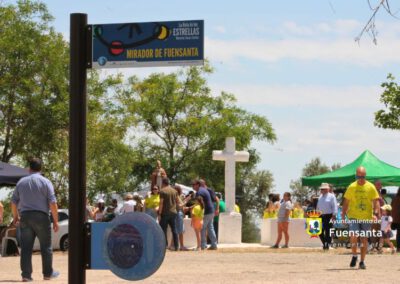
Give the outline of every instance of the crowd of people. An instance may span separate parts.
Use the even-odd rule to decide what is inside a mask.
[[[279,194],[270,194],[262,217],[277,219],[277,239],[272,248],[289,248],[289,227],[291,218],[306,218],[309,211],[320,212],[322,228],[319,236],[324,250],[328,250],[332,244],[332,227],[337,219],[347,220],[350,237],[352,256],[350,267],[355,267],[358,261],[357,250],[360,246],[360,256],[359,269],[366,269],[365,260],[368,249],[382,253],[382,247],[386,243],[394,254],[397,250],[390,240],[393,236],[392,230],[400,230],[400,187],[391,204],[384,204],[382,183],[378,179],[373,183],[366,180],[366,169],[360,166],[356,171],[355,181],[349,185],[343,197],[342,206],[339,206],[331,184],[321,183],[320,194],[302,203],[297,202],[293,204],[291,194],[285,191],[282,200]],[[98,222],[107,222],[112,220],[118,215],[134,212],[143,212],[158,222],[164,233],[167,247],[174,251],[185,251],[189,249],[184,245],[184,216],[191,217],[191,226],[195,233],[197,244],[194,251],[218,249],[218,218],[220,213],[225,211],[225,204],[220,193],[216,193],[209,187],[204,179],[195,179],[192,183],[192,191],[184,195],[180,185],[171,185],[166,173],[161,167],[161,163],[157,160],[157,166],[151,177],[151,190],[144,198],[136,193],[125,195],[122,204],[113,198],[107,206],[103,198],[98,199],[95,206],[91,206],[87,200],[86,219]],[[32,281],[32,249],[34,237],[38,237],[40,242],[43,266],[43,278],[48,279],[57,277],[59,273],[52,268],[51,225],[48,212],[51,212],[53,219],[52,225],[55,233],[58,229],[57,203],[52,183],[40,174],[42,166],[40,159],[33,159],[30,164],[31,175],[21,179],[17,185],[11,200],[13,224],[20,227],[22,281]],[[381,232],[377,236],[365,237],[361,233],[375,230]],[[172,238],[168,244],[167,227],[171,228]],[[3,218],[3,206],[0,202],[0,222]],[[396,241],[400,244],[400,234],[397,234]],[[284,245],[280,247],[281,240],[284,239]],[[241,211],[236,204],[235,211]]]
[[[163,230],[167,240],[167,226],[171,227],[172,239],[167,245],[170,250],[178,250],[185,251],[189,249],[184,245],[184,220],[185,216],[191,217],[191,225],[195,233],[197,241],[197,246],[194,250],[199,251],[207,248],[207,239],[210,244],[209,250],[216,250],[217,246],[219,213],[225,211],[225,204],[220,193],[215,193],[212,189],[208,187],[204,179],[194,180],[192,183],[193,190],[185,195],[180,185],[171,186],[168,178],[165,175],[161,180],[161,188],[155,182],[150,191],[144,199],[137,193],[131,194],[129,193],[125,195],[123,203],[120,205],[117,199],[112,199],[107,207],[103,198],[97,200],[96,206],[87,205],[86,210],[87,221],[92,220],[98,222],[107,222],[113,220],[116,216],[131,212],[142,212],[147,214],[156,220]],[[238,206],[235,210],[240,210]]]

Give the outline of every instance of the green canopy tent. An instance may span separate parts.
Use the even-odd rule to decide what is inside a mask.
[[[380,160],[374,155],[370,151],[366,150],[354,161],[337,170],[316,176],[306,177],[302,177],[302,186],[318,186],[323,182],[332,184],[337,187],[347,187],[351,183],[355,181],[355,177],[356,169],[360,166],[366,167],[367,176],[367,180],[372,182],[379,179],[384,186],[396,186],[400,185],[400,168],[395,167]]]

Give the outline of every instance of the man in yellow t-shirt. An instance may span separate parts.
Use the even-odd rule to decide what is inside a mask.
[[[351,184],[347,189],[344,196],[344,200],[342,212],[342,219],[343,221],[346,214],[350,222],[349,227],[349,233],[353,256],[349,267],[355,267],[357,262],[357,250],[358,238],[360,235],[361,245],[361,260],[359,264],[359,269],[366,269],[364,262],[368,247],[368,234],[371,234],[371,226],[373,222],[380,219],[379,212],[379,196],[374,185],[366,180],[366,169],[361,166],[356,169],[356,181]]]

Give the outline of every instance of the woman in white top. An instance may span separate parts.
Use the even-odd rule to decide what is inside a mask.
[[[133,199],[133,195],[128,193],[127,195],[126,193],[124,200],[123,205],[120,210],[120,214],[128,213],[130,212],[134,212],[134,208],[136,204],[136,203]]]
[[[285,192],[283,197],[283,201],[279,209],[278,216],[278,220],[277,224],[278,228],[278,234],[277,239],[275,245],[271,247],[274,248],[279,248],[279,244],[282,238],[282,234],[284,235],[285,239],[285,245],[281,247],[284,248],[288,248],[289,236],[288,230],[289,220],[290,213],[292,209],[291,195],[289,192]]]
[[[99,199],[97,205],[92,214],[93,217],[94,215],[94,220],[97,222],[102,222],[104,216],[105,208],[105,203],[103,199]]]

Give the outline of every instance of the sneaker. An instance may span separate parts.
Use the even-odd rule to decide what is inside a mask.
[[[183,246],[183,247],[180,248],[180,251],[188,251],[189,249]]]
[[[279,246],[275,244],[275,245],[270,247],[270,248],[274,248],[275,249],[279,248]]]
[[[282,246],[280,247],[282,248],[289,248],[288,245],[284,245]]]
[[[22,280],[22,282],[33,282],[33,279],[31,278],[23,277]]]
[[[359,265],[359,269],[366,269],[366,267],[363,261],[360,261]]]
[[[355,267],[357,262],[357,256],[353,256],[351,260],[350,267]]]
[[[217,250],[218,249],[215,245],[214,247],[212,246],[207,249],[208,250]]]
[[[49,280],[57,278],[60,274],[58,271],[54,271],[54,269],[52,273],[50,276],[44,276],[43,280],[44,279],[45,280]]]

